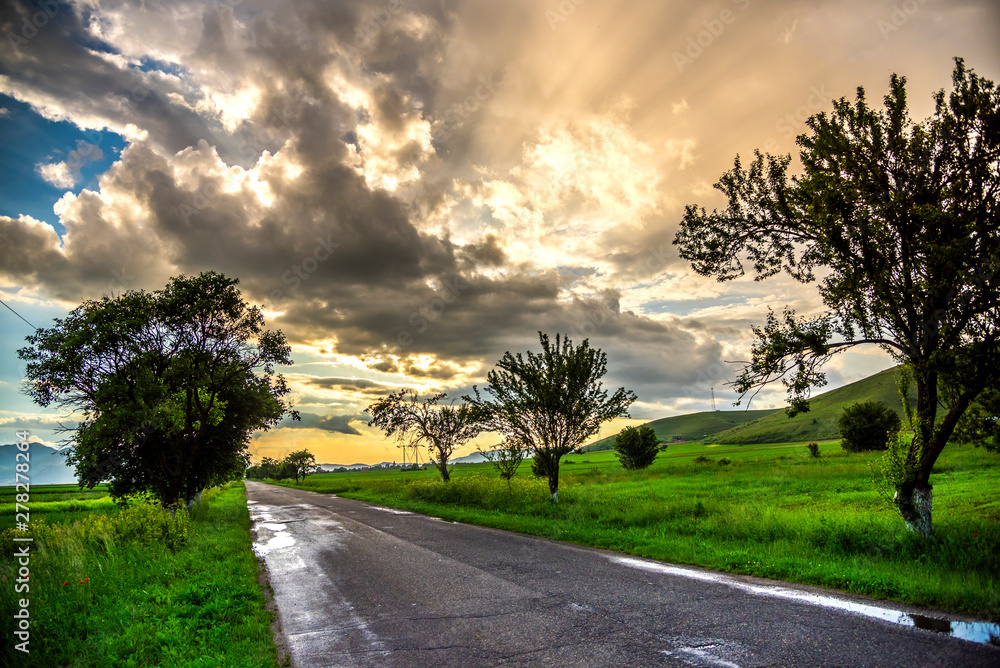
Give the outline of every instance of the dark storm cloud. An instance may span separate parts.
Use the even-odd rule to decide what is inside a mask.
[[[334,415],[324,416],[308,413],[299,413],[300,420],[285,419],[281,422],[281,426],[287,428],[306,428],[350,435],[362,435],[359,431],[350,425],[350,421],[366,421],[365,416],[351,415]]]
[[[301,383],[315,387],[326,389],[345,390],[374,395],[385,395],[396,391],[396,387],[380,383],[372,380],[359,378],[325,377],[308,377],[300,379]]]

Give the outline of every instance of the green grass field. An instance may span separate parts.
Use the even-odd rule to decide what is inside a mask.
[[[104,489],[82,492],[74,485],[32,487],[29,501],[32,523],[29,592],[15,594],[16,562],[13,556],[14,489],[0,488],[0,613],[4,617],[5,640],[0,651],[0,665],[54,667],[240,666],[270,668],[280,665],[270,630],[272,615],[266,610],[257,572],[257,561],[251,549],[250,522],[243,483],[232,483],[224,489],[209,490],[189,514],[180,511],[174,519],[154,506],[138,504],[124,511],[111,502]],[[30,653],[26,655],[13,649],[11,621],[21,596],[30,600]]]
[[[451,483],[443,484],[435,470],[408,472],[393,470],[311,475],[298,487],[426,513],[449,519],[544,536],[672,562],[834,588],[855,593],[976,615],[1000,620],[1000,500],[995,493],[1000,476],[1000,457],[981,449],[951,446],[944,452],[933,474],[935,537],[926,543],[910,533],[874,490],[869,465],[879,454],[847,454],[836,441],[823,441],[820,459],[810,457],[804,443],[764,444],[746,446],[685,444],[671,445],[647,471],[625,472],[610,451],[570,456],[560,469],[560,504],[551,504],[544,480],[533,478],[527,461],[509,489],[488,464],[456,465]]]

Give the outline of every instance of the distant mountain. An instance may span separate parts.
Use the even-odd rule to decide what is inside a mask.
[[[833,439],[839,438],[837,420],[845,407],[858,401],[869,400],[879,401],[896,411],[906,423],[897,389],[896,367],[836,389],[814,396],[810,402],[810,411],[789,419],[784,409],[717,411],[702,412],[665,418],[645,423],[652,427],[661,441],[670,442],[676,437],[686,441],[699,441],[724,444],[742,444],[773,443]],[[613,435],[585,447],[588,451],[612,449],[614,439]]]
[[[487,461],[486,457],[479,452],[474,452],[470,454],[449,460],[452,463],[479,463]]]
[[[31,443],[27,452],[29,456],[29,470],[25,475],[29,476],[30,483],[39,485],[48,484],[64,484],[77,483],[77,478],[74,469],[66,464],[65,455],[53,447],[38,443]],[[0,445],[0,486],[6,486],[15,484],[16,463],[15,454],[20,452],[16,444]]]
[[[349,465],[325,463],[319,465],[321,470],[329,472],[341,468],[352,470],[374,467],[381,467],[402,466],[402,462],[384,462],[377,464],[370,464],[357,463]],[[479,463],[487,460],[480,452],[475,452],[471,454],[449,460],[449,464]],[[422,464],[427,464],[427,462],[422,462]]]

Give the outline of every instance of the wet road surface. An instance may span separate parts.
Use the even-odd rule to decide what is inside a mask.
[[[831,599],[860,609],[885,610],[895,605],[808,587],[737,576],[722,575],[529,536],[460,524],[327,495],[246,481],[246,488],[256,536],[255,549],[266,561],[282,627],[295,666],[462,666],[680,666],[742,668],[762,666],[1000,666],[1000,649],[816,603]]]

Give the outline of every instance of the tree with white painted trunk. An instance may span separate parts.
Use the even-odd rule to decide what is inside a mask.
[[[863,345],[879,346],[908,368],[917,392],[911,423],[915,436],[890,447],[887,457],[895,459],[893,503],[909,527],[924,535],[931,534],[931,470],[951,435],[986,431],[962,429],[963,418],[981,395],[1000,385],[1000,343],[997,335],[1000,316],[1000,94],[994,83],[976,75],[956,58],[952,93],[937,92],[934,116],[918,124],[908,117],[904,78],[893,75],[883,111],[869,107],[861,87],[853,104],[842,98],[834,103],[832,112],[814,115],[806,122],[811,132],[798,137],[803,174],[788,177],[791,156],[756,155],[748,170],[737,161],[715,186],[729,199],[723,212],[688,206],[675,243],[697,272],[724,281],[743,276],[747,260],[760,280],[785,271],[803,284],[817,279],[815,270],[822,270],[820,293],[828,311],[812,318],[800,318],[787,308],[780,318],[771,311],[763,328],[753,328],[757,339],[743,371],[733,384],[742,397],[780,378],[789,392],[789,416],[808,410],[809,389],[826,384],[821,368],[835,354]]]
[[[546,334],[539,332],[542,354],[527,352],[527,357],[507,351],[488,376],[485,390],[493,399],[484,399],[474,385],[475,397],[464,397],[476,412],[484,430],[502,434],[507,441],[533,451],[536,464],[545,472],[553,500],[558,502],[559,466],[560,458],[583,444],[586,439],[598,433],[602,423],[616,417],[628,417],[627,409],[637,398],[633,392],[620,388],[611,396],[602,388],[601,379],[606,374],[607,356],[601,350],[592,348],[586,339],[578,346],[557,334],[554,345]]]

